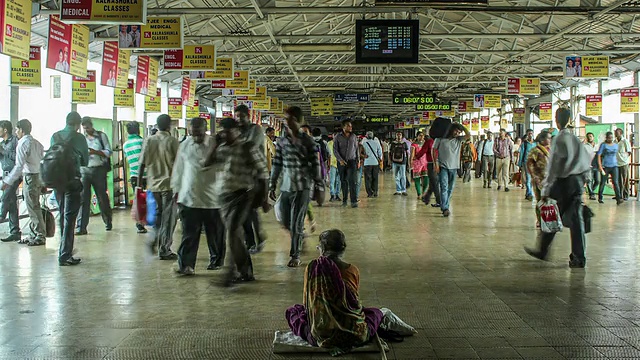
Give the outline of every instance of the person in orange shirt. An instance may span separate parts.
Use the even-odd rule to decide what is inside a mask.
[[[463,172],[463,183],[470,182],[471,178],[471,168],[476,162],[478,157],[476,148],[470,139],[466,139],[462,146],[461,155],[461,161]]]

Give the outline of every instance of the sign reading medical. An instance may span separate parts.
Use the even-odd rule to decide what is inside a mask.
[[[390,122],[390,117],[388,116],[378,116],[376,117],[368,117],[366,118],[366,122],[375,123],[386,123]]]
[[[609,77],[609,56],[565,56],[564,73],[564,78],[605,78]]]
[[[105,41],[103,47],[103,53],[101,77],[101,85],[111,87],[128,89],[128,79],[130,64],[130,51],[126,50],[122,50],[118,48],[117,42],[113,41],[114,42]]]
[[[62,0],[61,5],[61,20],[70,23],[78,22],[85,23],[114,24],[144,24],[146,17],[146,1],[142,0]]]
[[[370,94],[334,94],[334,102],[369,102],[370,100]]]
[[[135,101],[134,80],[129,78],[126,89],[114,88],[114,107],[126,107],[130,108],[135,107]]]
[[[73,76],[72,81],[72,103],[83,104],[96,104],[96,71],[90,69],[87,73],[87,77],[83,78],[81,77]]]
[[[525,108],[515,108],[514,107],[513,112],[512,120],[514,124],[519,123],[525,123]]]
[[[30,50],[29,60],[24,60],[15,58],[11,58],[11,85],[14,85],[28,87],[41,87],[41,47],[31,45]]]
[[[149,17],[146,24],[140,26],[138,31],[138,25],[121,25],[119,35],[119,47],[133,49],[155,49],[159,50],[170,49],[181,49],[183,46],[183,26],[181,17]]]
[[[32,5],[32,1],[28,0],[0,0],[0,52],[15,58],[29,61],[30,53],[31,21]]]
[[[310,98],[311,106],[311,116],[326,116],[333,115],[333,97],[328,97],[324,98]]]
[[[540,95],[540,79],[536,78],[509,78],[507,81],[507,94],[512,95]]]
[[[431,103],[427,104],[416,104],[416,111],[451,111],[452,109],[451,103]]]
[[[539,119],[542,121],[551,121],[552,119],[552,103],[550,102],[539,103]]]
[[[586,116],[602,116],[602,94],[593,94],[591,95],[586,95]]]
[[[630,88],[628,89],[622,89],[620,95],[620,113],[636,113],[640,111],[639,102],[639,88]]]
[[[71,74],[83,78],[87,77],[88,48],[89,40],[89,27],[76,24],[72,25],[63,23],[59,20],[58,16],[52,15],[49,21],[49,27],[47,53],[47,68],[60,71],[64,73]]]
[[[193,71],[189,72],[190,79],[203,80],[234,80],[234,64],[232,58],[223,58],[215,58],[215,70],[211,71]]]
[[[214,45],[185,45],[183,49],[165,50],[164,53],[164,70],[215,70],[216,66],[216,50]]]
[[[158,88],[155,95],[147,96],[145,96],[145,111],[148,112],[154,112],[158,113],[161,112],[161,90],[162,89]]]
[[[415,94],[393,93],[392,100],[394,105],[404,105],[411,104],[409,105],[426,104],[431,104],[436,103],[436,97],[433,95]]]
[[[168,115],[173,119],[180,119],[182,118],[183,106],[183,99],[181,98],[175,97],[172,97],[168,98]]]
[[[501,108],[501,99],[502,99],[501,95],[489,94],[475,94],[474,97],[473,107],[481,109],[488,108]]]

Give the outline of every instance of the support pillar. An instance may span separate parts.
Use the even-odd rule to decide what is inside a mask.
[[[144,111],[143,114],[143,134],[145,138],[148,136],[149,136],[148,119],[148,115],[147,111]]]
[[[10,86],[10,121],[14,128],[15,128],[19,119],[19,86]]]
[[[75,103],[71,103],[71,111],[73,111],[77,112],[77,104]]]
[[[631,140],[632,147],[637,147],[640,143],[640,115],[637,111],[634,115],[634,120],[633,137]],[[630,179],[640,179],[640,167],[631,165],[630,168]],[[640,148],[636,148],[632,154],[632,164],[635,163],[636,164],[640,163]],[[640,86],[639,72],[634,72],[634,85],[636,88]],[[633,184],[632,190],[634,190],[636,194],[636,201],[640,201],[640,195],[638,191],[638,182]]]
[[[598,94],[602,95],[602,98],[604,104],[603,84],[603,81],[601,80],[599,80],[598,83]],[[603,118],[602,116],[598,116],[598,123],[602,123],[603,122]]]

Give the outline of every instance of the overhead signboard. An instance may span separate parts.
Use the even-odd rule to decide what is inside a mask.
[[[370,100],[370,94],[334,94],[334,102],[369,102]]]
[[[333,97],[327,97],[323,98],[310,98],[311,106],[311,116],[328,116],[333,115]]]
[[[183,105],[188,106],[193,106],[195,99],[196,85],[197,85],[195,81],[191,81],[189,77],[183,77],[181,91],[181,97],[183,101]]]
[[[155,95],[147,96],[145,96],[145,111],[148,112],[154,112],[158,113],[161,112],[161,90],[162,89],[158,88]]]
[[[120,25],[119,40],[119,48],[138,49],[154,49],[158,50],[173,49],[181,49],[183,46],[183,24],[180,16],[174,17],[151,17],[147,18],[147,23],[143,25]]]
[[[233,58],[228,58],[222,57],[215,59],[215,70],[211,71],[193,71],[189,72],[190,79],[203,80],[234,80],[234,67]]]
[[[512,120],[514,124],[519,123],[525,123],[525,108],[514,108],[513,111],[513,115]]]
[[[137,62],[136,79],[136,93],[143,94],[143,95],[152,94],[156,91],[157,87],[158,69],[158,61],[155,59],[148,56],[138,56]]]
[[[119,88],[114,88],[114,107],[118,107],[131,108],[135,107],[135,87],[133,78],[128,80],[127,88],[123,89]]]
[[[501,95],[489,94],[475,94],[474,97],[473,107],[481,109],[486,108],[501,108],[502,104],[501,103],[501,99],[502,99]]]
[[[420,28],[418,20],[356,20],[356,63],[361,64],[418,63],[419,57],[419,36]]]
[[[267,111],[271,110],[270,105],[270,99],[265,99],[267,100],[254,100],[252,101],[254,110]]]
[[[602,94],[593,94],[591,95],[586,95],[586,116],[602,116],[602,101],[603,99]]]
[[[192,119],[200,116],[199,107],[199,102],[197,99],[193,101],[193,106],[187,106],[186,111],[186,118],[188,119]]]
[[[89,70],[86,77],[82,78],[82,77],[73,76],[72,81],[72,103],[83,104],[96,104],[96,71],[92,70]]]
[[[392,103],[395,105],[407,105],[428,104],[432,104],[437,102],[435,95],[416,94],[406,93],[393,93],[392,98]]]
[[[375,116],[373,117],[368,117],[366,118],[366,122],[373,123],[386,123],[390,122],[390,117],[388,116]]]
[[[451,103],[433,103],[429,104],[416,104],[416,111],[451,111],[452,109]]]
[[[11,58],[11,85],[14,85],[24,87],[41,87],[41,47],[37,46],[31,46],[29,60],[24,60],[15,58]]]
[[[164,69],[169,71],[172,70],[215,70],[216,62],[216,49],[214,45],[185,45],[183,49],[164,50]]]
[[[628,89],[622,89],[620,95],[620,113],[637,113],[640,111],[639,102],[639,88],[630,88]]]
[[[212,80],[212,88],[217,89],[249,89],[249,71],[234,71],[233,80]]]
[[[118,48],[117,42],[113,41],[114,42],[105,41],[103,47],[103,52],[101,78],[101,85],[111,87],[128,89],[128,79],[130,64],[130,51],[126,50],[122,50]]]
[[[480,121],[482,130],[483,129],[490,129],[490,117],[488,116],[481,116]]]
[[[71,74],[83,78],[87,77],[88,50],[89,38],[89,27],[77,24],[72,25],[61,22],[57,15],[51,15],[49,22],[49,27],[47,53],[47,68],[60,71],[64,73]]]
[[[241,89],[243,88],[237,89],[233,89],[234,91],[233,95],[236,96],[255,96],[256,94],[256,86],[257,88],[256,80],[250,80],[249,83],[249,87],[246,89]]]
[[[539,103],[539,119],[542,121],[551,121],[552,119],[552,103],[550,102]]]
[[[86,23],[109,24],[145,24],[147,6],[145,0],[63,0],[61,3],[61,20],[67,23]]]
[[[512,95],[540,95],[540,78],[509,78],[507,81],[507,94]]]
[[[607,56],[598,55],[598,56],[565,56],[564,73],[564,78],[605,78],[609,77],[609,57]]]
[[[32,7],[32,0],[0,0],[0,52],[15,58],[29,61],[30,55],[31,19]]]
[[[182,118],[183,106],[183,99],[178,97],[171,97],[169,98],[168,99],[168,115],[173,119],[180,119]]]

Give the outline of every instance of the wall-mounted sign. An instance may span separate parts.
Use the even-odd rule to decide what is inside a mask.
[[[602,116],[602,94],[594,94],[592,95],[586,95],[586,116]]]
[[[473,107],[481,109],[484,108],[501,108],[501,95],[487,94],[475,94],[474,97]]]
[[[311,106],[311,116],[326,116],[333,115],[333,97],[327,97],[323,98],[310,98]]]
[[[135,107],[135,99],[134,80],[129,78],[126,89],[114,88],[114,107]]]
[[[183,26],[181,17],[151,17],[147,18],[147,23],[143,25],[121,25],[119,35],[119,47],[133,49],[154,49],[158,50],[169,49],[179,49],[183,47]]]
[[[525,108],[514,108],[513,111],[513,115],[512,120],[514,124],[519,123],[525,123]]]
[[[370,94],[334,94],[334,102],[369,102],[370,100]]]
[[[234,67],[233,58],[215,58],[215,71],[190,71],[189,75],[191,79],[202,80],[234,80]]]
[[[83,78],[75,76],[73,76],[72,81],[72,103],[83,104],[96,104],[96,71],[90,69],[87,73],[87,77]]]
[[[11,84],[14,85],[29,87],[41,87],[41,47],[31,45],[30,50],[29,60],[24,60],[15,58],[11,58]]]
[[[509,78],[507,81],[507,94],[512,95],[540,95],[540,78]]]
[[[128,89],[128,79],[130,64],[130,51],[119,49],[117,42],[104,41],[103,52],[101,78],[101,85],[111,87]]]
[[[214,45],[185,45],[183,49],[164,50],[164,70],[215,70],[216,62],[216,50]]]
[[[482,130],[483,129],[490,129],[490,117],[488,116],[481,116],[480,121]]]
[[[47,68],[60,71],[64,73],[71,74],[83,78],[87,77],[88,48],[89,40],[89,30],[87,26],[77,24],[73,25],[62,23],[56,15],[51,15],[49,22],[49,27],[47,53]]]
[[[161,89],[157,87],[156,93],[155,95],[147,96],[145,96],[145,111],[148,112],[161,112]]]
[[[31,19],[32,7],[32,1],[28,0],[0,0],[0,52],[15,58],[29,61],[30,55]]]
[[[539,119],[542,121],[551,121],[552,119],[552,103],[550,102],[539,103]]]
[[[609,77],[609,56],[565,56],[564,75],[565,78],[605,78]]]
[[[388,116],[378,116],[376,117],[368,117],[366,118],[366,122],[375,123],[387,123],[390,121],[390,117]]]
[[[217,89],[249,89],[249,71],[234,71],[233,80],[216,80],[212,81],[212,88]]]
[[[436,97],[433,95],[415,94],[397,93],[393,93],[392,98],[392,103],[395,105],[404,105],[411,104],[409,105],[426,104],[431,104],[436,103]]]
[[[448,111],[452,110],[452,108],[451,103],[431,103],[429,104],[417,104],[415,105],[416,109],[416,111]]]
[[[145,0],[119,0],[115,1],[107,0],[63,0],[61,3],[61,20],[67,23],[87,23],[110,24],[145,24],[147,6]]]
[[[620,113],[636,113],[640,111],[639,100],[639,88],[630,88],[628,89],[622,89],[620,95]]]
[[[182,98],[173,97],[169,97],[171,98],[168,98],[168,115],[173,119],[181,119],[182,117],[183,107],[183,103]]]

